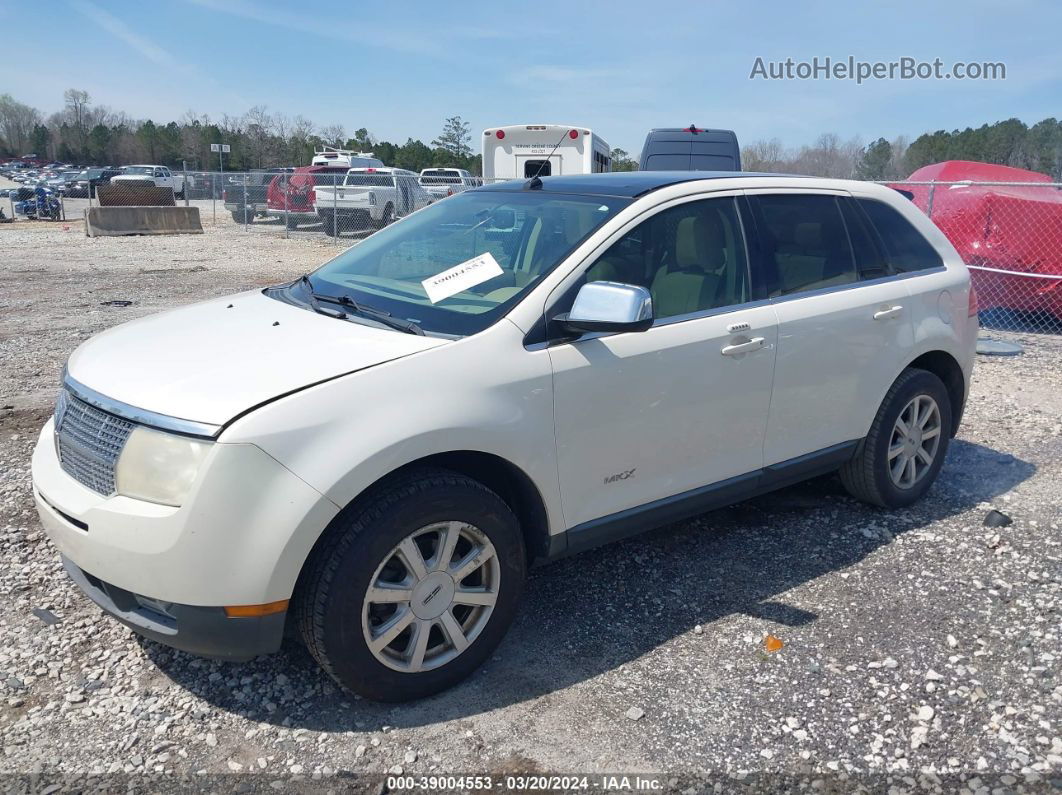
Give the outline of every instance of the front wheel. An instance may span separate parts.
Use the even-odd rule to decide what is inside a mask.
[[[454,685],[474,671],[500,642],[513,618],[525,577],[525,554],[518,522],[502,498],[478,482],[447,470],[422,470],[382,488],[356,508],[342,514],[315,549],[296,588],[295,613],[306,646],[325,671],[346,688],[371,700],[402,701],[429,696]]]
[[[947,451],[952,423],[951,405],[946,387],[934,373],[910,367],[900,375],[890,388],[880,406],[869,433],[861,443],[854,457],[841,468],[840,474],[843,484],[852,495],[866,502],[886,508],[900,508],[914,503],[926,493],[938,475]]]

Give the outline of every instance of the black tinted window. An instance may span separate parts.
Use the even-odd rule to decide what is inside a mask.
[[[652,154],[647,158],[646,163],[645,170],[689,170],[691,159],[690,154],[687,152],[683,154]]]
[[[937,251],[921,234],[915,227],[896,210],[883,202],[869,199],[857,199],[878,232],[890,267],[893,272],[902,273],[922,270],[942,266],[943,262]]]
[[[837,201],[833,196],[820,195],[780,194],[750,197],[757,212],[758,232],[761,238],[771,297],[853,283],[858,279],[852,250]]]
[[[862,279],[875,279],[889,275],[884,255],[879,245],[876,235],[863,214],[859,210],[852,199],[845,198],[839,201],[854,253],[857,268]]]

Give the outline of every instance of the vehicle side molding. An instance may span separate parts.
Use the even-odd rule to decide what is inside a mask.
[[[856,452],[861,440],[852,440],[731,478],[580,524],[551,539],[549,551],[551,559],[561,558],[642,533],[660,526],[680,521],[837,470]]]

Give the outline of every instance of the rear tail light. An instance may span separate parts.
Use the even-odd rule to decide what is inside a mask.
[[[223,189],[222,194],[222,198],[223,202],[228,200],[227,199],[227,189]]]
[[[577,139],[579,135],[578,131],[573,129],[569,131],[568,135],[572,140]]]
[[[979,314],[979,302],[976,290],[973,284],[971,283],[969,290],[968,317],[973,317]]]
[[[448,197],[453,195],[453,189],[448,187],[447,194]]]
[[[495,134],[498,139],[500,140],[505,138],[505,132],[502,130],[498,130]]]

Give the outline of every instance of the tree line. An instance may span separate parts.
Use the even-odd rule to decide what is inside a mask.
[[[176,121],[136,120],[126,114],[92,102],[87,91],[67,89],[63,109],[48,116],[6,94],[0,95],[0,155],[13,157],[35,152],[41,157],[83,165],[111,165],[146,162],[193,170],[218,170],[218,155],[210,151],[211,144],[228,143],[232,149],[223,162],[227,171],[309,164],[315,149],[325,146],[372,152],[386,164],[417,171],[430,167],[451,166],[481,174],[481,156],[472,152],[470,126],[459,115],[446,119],[439,135],[429,143],[409,137],[404,144],[378,139],[363,127],[348,135],[342,125],[319,126],[302,116],[289,117],[257,105],[240,116],[224,115],[218,119],[190,111]],[[911,141],[906,137],[880,138],[865,146],[859,138],[844,139],[833,133],[824,133],[810,145],[788,148],[777,138],[754,141],[741,147],[744,170],[872,180],[902,179],[921,166],[945,160],[960,159],[1014,166],[1048,174],[1054,181],[1062,181],[1062,122],[1050,117],[1031,126],[1013,118],[975,128],[925,133]],[[617,172],[637,169],[637,160],[622,149],[612,149],[612,168]]]
[[[903,179],[923,166],[948,160],[966,160],[1017,167],[1047,174],[1054,181],[1062,181],[1062,123],[1051,117],[1030,126],[1014,118],[990,124],[951,131],[943,130],[923,134],[911,141],[903,135],[892,140],[881,138],[864,147],[858,139],[842,140],[833,133],[823,134],[811,145],[788,150],[778,138],[756,141],[742,148],[742,165],[745,170],[873,180]]]
[[[452,166],[480,174],[480,156],[472,152],[470,127],[459,115],[446,120],[438,137],[428,143],[409,137],[405,143],[382,142],[363,127],[348,135],[342,125],[318,126],[304,117],[269,112],[265,106],[255,106],[241,116],[224,115],[218,119],[190,111],[177,121],[135,120],[123,112],[92,103],[89,93],[73,88],[64,93],[64,109],[48,116],[6,94],[0,95],[0,156],[15,157],[32,153],[40,157],[80,165],[116,165],[141,162],[206,171],[219,169],[218,154],[211,152],[211,144],[229,144],[230,152],[223,155],[226,171],[309,164],[316,149],[327,146],[358,151],[371,151],[386,164],[417,171],[434,166]]]

